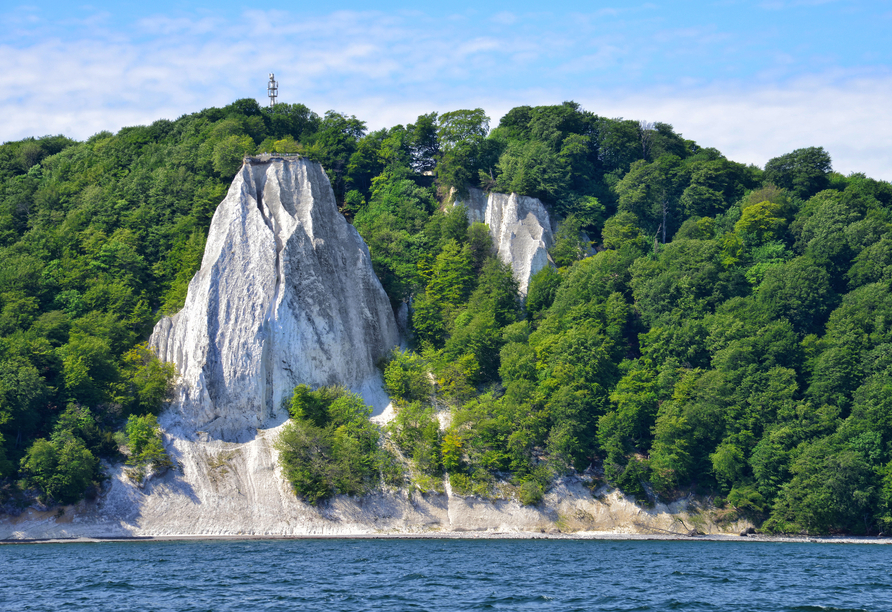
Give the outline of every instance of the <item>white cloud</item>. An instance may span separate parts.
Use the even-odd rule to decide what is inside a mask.
[[[512,13],[507,11],[503,11],[496,14],[492,16],[491,20],[495,23],[502,25],[510,25],[514,24],[517,20],[517,16]]]
[[[841,173],[862,172],[875,178],[892,181],[892,122],[888,117],[888,100],[892,98],[892,76],[856,78],[830,84],[819,78],[803,78],[783,86],[742,87],[714,86],[688,92],[656,91],[607,99],[603,97],[581,98],[576,99],[590,110],[609,116],[621,115],[631,118],[643,118],[670,123],[687,138],[697,141],[702,146],[716,147],[732,160],[761,166],[771,158],[802,147],[822,146],[831,154],[834,169]]]
[[[32,42],[0,45],[5,70],[0,71],[0,141],[60,132],[81,139],[99,131],[175,117],[246,96],[264,99],[267,74],[274,71],[280,83],[280,101],[301,102],[321,113],[331,108],[358,116],[375,128],[414,121],[420,113],[484,107],[496,123],[512,106],[560,103],[571,98],[597,114],[667,122],[702,145],[716,147],[732,159],[760,165],[775,156],[803,146],[825,146],[840,172],[862,171],[877,178],[892,179],[892,119],[885,110],[892,95],[892,76],[886,71],[833,71],[781,82],[765,73],[747,83],[717,75],[661,73],[653,57],[681,52],[680,40],[696,40],[697,54],[744,53],[747,47],[717,28],[683,30],[652,23],[636,39],[636,27],[614,30],[603,23],[616,15],[608,10],[570,25],[536,16],[512,14],[512,26],[492,29],[491,21],[474,17],[436,20],[423,14],[390,15],[374,12],[338,12],[310,18],[287,13],[251,10],[238,23],[214,17],[151,17],[138,21],[131,32],[108,30],[101,17],[83,20],[68,39],[45,23],[36,23]],[[650,10],[636,9],[643,19],[651,20]],[[660,31],[666,39],[661,43],[652,36]]]

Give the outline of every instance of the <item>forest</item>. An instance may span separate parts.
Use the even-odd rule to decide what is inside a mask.
[[[646,505],[694,493],[752,518],[766,531],[875,534],[892,528],[892,185],[858,174],[840,175],[822,147],[801,148],[757,166],[740,164],[675,132],[671,125],[598,116],[575,103],[511,109],[494,127],[482,109],[420,115],[413,124],[372,131],[357,117],[328,110],[323,116],[300,104],[277,104],[267,109],[246,98],[226,106],[75,141],[58,135],[0,145],[0,508],[8,509],[29,490],[50,505],[97,495],[106,463],[126,460],[136,470],[166,461],[155,416],[162,410],[175,373],[146,347],[153,323],[183,306],[188,282],[199,267],[211,217],[246,155],[262,152],[297,153],[324,165],[343,213],[368,243],[374,267],[394,307],[411,304],[411,349],[394,352],[382,373],[398,412],[384,432],[369,424],[366,407],[344,389],[296,389],[290,408],[293,419],[279,442],[283,465],[297,492],[311,502],[335,493],[361,493],[382,480],[438,490],[447,475],[455,493],[488,496],[497,482],[512,481],[524,503],[537,504],[557,475],[586,470]],[[548,266],[534,277],[522,301],[510,269],[495,256],[488,230],[450,200],[472,187],[539,197],[560,223]],[[307,454],[309,439],[328,449],[338,465]],[[445,410],[451,417],[443,429],[436,417]]]

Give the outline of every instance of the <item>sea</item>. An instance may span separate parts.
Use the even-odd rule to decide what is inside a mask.
[[[144,541],[11,545],[0,546],[0,611],[18,611],[286,611],[450,611],[473,610],[542,611],[892,611],[892,546],[865,544],[629,540],[365,539]]]

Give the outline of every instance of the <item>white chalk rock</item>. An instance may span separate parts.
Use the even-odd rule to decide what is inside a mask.
[[[179,375],[176,398],[168,414],[177,417],[183,431],[202,431],[214,439],[246,442],[259,427],[279,423],[288,415],[283,406],[296,384],[322,385],[341,384],[359,392],[378,413],[388,404],[375,363],[398,343],[397,325],[390,303],[372,268],[369,250],[357,232],[338,211],[329,181],[320,164],[300,159],[263,160],[246,161],[213,217],[201,268],[190,283],[183,311],[156,324],[150,343],[162,360],[175,363]]]
[[[481,190],[473,187],[468,189],[468,195],[465,199],[456,197],[455,205],[465,205],[468,210],[469,221],[487,224],[500,260],[511,266],[519,286],[519,294],[526,296],[529,283],[533,275],[544,267],[551,265],[547,251],[553,244],[553,236],[549,214],[539,199],[513,193],[509,195],[493,192],[487,194]]]

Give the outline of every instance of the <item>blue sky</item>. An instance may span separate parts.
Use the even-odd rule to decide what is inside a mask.
[[[617,4],[604,2],[448,2],[431,6],[402,2],[328,2],[264,3],[157,1],[150,4],[34,2],[20,4],[13,0],[0,6],[0,141],[60,132],[81,140],[98,131],[171,118],[246,96],[265,101],[266,74],[274,70],[280,83],[280,101],[305,103],[318,112],[333,109],[355,115],[374,128],[409,122],[422,112],[484,107],[495,123],[512,106],[559,103],[571,99],[599,115],[666,122],[702,145],[716,147],[733,160],[762,165],[772,157],[805,146],[825,146],[840,172],[862,171],[875,178],[892,179],[892,0],[777,0]]]

